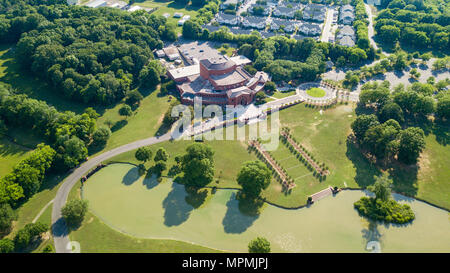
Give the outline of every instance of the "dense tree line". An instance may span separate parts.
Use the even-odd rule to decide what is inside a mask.
[[[363,86],[360,96],[360,106],[371,108],[375,113],[370,115],[364,114],[358,116],[351,126],[357,142],[361,147],[378,160],[397,160],[406,164],[415,164],[421,153],[425,147],[424,132],[420,127],[408,127],[408,120],[413,121],[422,119],[436,112],[436,105],[433,97],[434,87],[429,84],[416,83],[410,86],[405,90],[403,86],[399,86],[391,93],[388,81],[381,84],[374,82]]]
[[[382,10],[378,15],[374,27],[380,40],[386,43],[394,45],[397,42],[414,48],[423,49],[434,49],[448,52],[450,45],[450,4],[443,1],[433,1],[413,0],[393,0],[388,3],[386,9]]]
[[[4,12],[0,17],[0,42],[17,42],[15,53],[17,61],[26,69],[30,70],[53,85],[55,89],[68,98],[96,104],[108,104],[120,100],[134,87],[140,85],[153,86],[159,83],[160,73],[165,71],[154,67],[154,63],[149,66],[149,62],[153,57],[152,50],[163,47],[162,39],[176,39],[175,26],[168,24],[165,18],[161,16],[150,15],[143,11],[131,13],[116,9],[104,8],[95,9],[78,6],[56,5],[38,5],[44,1],[19,1],[15,5],[3,5]],[[30,2],[35,5],[26,4]]]
[[[33,130],[38,134],[43,136],[52,146],[57,152],[55,164],[55,168],[59,170],[65,170],[76,166],[87,157],[87,145],[96,143],[92,142],[94,133],[98,139],[101,132],[96,132],[96,119],[99,115],[91,108],[87,108],[84,114],[76,114],[69,111],[63,112],[59,112],[53,107],[49,106],[44,102],[29,98],[23,94],[15,94],[9,93],[5,88],[0,91],[0,116],[8,126],[14,126]],[[106,143],[107,139],[102,138],[102,142]]]

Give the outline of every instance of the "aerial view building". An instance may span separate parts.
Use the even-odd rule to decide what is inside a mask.
[[[262,91],[266,82],[269,78],[265,72],[258,72],[252,77],[242,66],[248,62],[244,58],[240,56],[229,58],[226,56],[216,58],[200,60],[198,64],[167,71],[169,75],[177,84],[177,89],[179,90],[182,102],[186,104],[192,104],[195,97],[202,97],[202,104],[237,105],[239,104],[244,105],[250,104],[254,100],[256,93]]]

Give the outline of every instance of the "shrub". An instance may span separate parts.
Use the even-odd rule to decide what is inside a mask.
[[[269,241],[265,238],[261,237],[257,237],[257,238],[251,241],[248,246],[249,253],[270,253],[271,249],[270,250],[270,245]]]

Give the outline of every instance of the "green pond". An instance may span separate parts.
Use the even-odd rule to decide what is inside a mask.
[[[195,208],[190,205],[192,197],[186,193],[184,186],[168,181],[157,183],[156,179],[146,179],[139,175],[136,167],[126,164],[115,164],[102,169],[87,181],[83,190],[83,197],[89,201],[91,211],[107,224],[116,230],[141,238],[172,239],[195,243],[217,249],[239,252],[247,252],[248,242],[258,236],[266,237],[271,243],[273,252],[370,252],[366,249],[369,244],[378,244],[383,252],[450,252],[450,214],[445,211],[416,200],[398,195],[393,195],[399,202],[410,204],[417,217],[412,224],[400,226],[396,225],[372,224],[360,216],[353,207],[353,203],[366,194],[362,191],[345,191],[333,196],[326,197],[310,207],[294,210],[283,209],[265,204],[258,218],[241,214],[235,196],[237,191],[227,190],[218,190],[199,207]]]

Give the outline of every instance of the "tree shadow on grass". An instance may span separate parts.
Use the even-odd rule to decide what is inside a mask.
[[[363,155],[360,151],[350,139],[347,139],[347,149],[346,154],[347,158],[351,161],[356,169],[355,181],[360,187],[364,188],[374,183],[375,179],[375,176],[379,176],[381,173],[376,166],[368,161]]]
[[[185,189],[187,193],[187,195],[185,198],[186,203],[190,205],[195,209],[199,208],[205,201],[208,195],[208,190],[206,189],[201,189],[193,187],[186,187]]]
[[[369,220],[369,224],[368,227],[363,229],[362,232],[362,236],[365,241],[366,245],[370,242],[374,241],[379,242],[381,243],[382,235],[379,230],[378,228],[378,224],[374,221]]]
[[[176,183],[172,183],[172,189],[163,202],[163,208],[165,209],[164,216],[164,224],[169,227],[181,225],[183,223],[189,218],[191,212],[194,208],[189,204],[185,201],[187,194],[183,185]]]
[[[122,183],[127,186],[131,185],[135,182],[140,178],[139,169],[138,167],[133,167],[126,173],[122,180]]]
[[[120,120],[115,123],[111,128],[111,132],[115,132],[126,126],[128,123],[128,121],[123,119],[124,120]]]
[[[439,121],[435,122],[435,123],[432,129],[432,133],[436,136],[436,141],[440,144],[444,146],[447,146],[445,145],[450,144],[450,120],[445,122]]]
[[[417,165],[405,165],[395,162],[390,166],[392,167],[388,170],[393,182],[393,189],[395,192],[403,194],[409,196],[416,196],[418,189],[417,182],[418,169],[419,169]]]
[[[227,211],[224,217],[222,222],[225,232],[228,233],[239,234],[245,232],[254,222],[259,216],[255,211],[254,207],[250,206],[245,209],[246,205],[252,205],[246,201],[238,200],[237,193],[233,193],[227,203]]]
[[[143,185],[146,186],[147,189],[152,189],[159,185],[159,182],[157,180],[157,175],[151,172],[147,172],[147,174],[144,180],[143,181]]]

